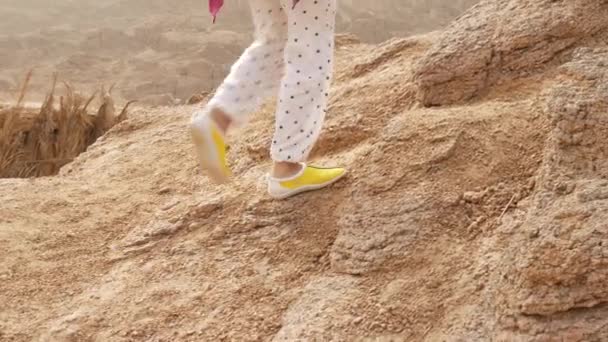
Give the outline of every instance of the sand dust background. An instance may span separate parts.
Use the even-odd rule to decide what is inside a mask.
[[[65,1],[4,0],[0,7],[0,100],[6,102],[14,98],[27,71],[34,67],[35,73],[27,99],[40,102],[49,88],[53,73],[57,72],[61,80],[68,81],[83,92],[90,92],[103,84],[117,83],[115,96],[122,100],[136,100],[148,104],[171,104],[184,102],[192,95],[201,91],[210,91],[222,80],[232,63],[251,40],[251,26],[247,1],[228,1],[219,23],[211,26],[205,0],[183,0],[177,1],[155,0]],[[380,42],[390,37],[425,32],[442,27],[476,1],[376,1],[371,5],[366,1],[342,1],[339,22],[339,32],[352,32],[367,42]]]
[[[608,341],[608,123],[608,2],[595,0],[484,0],[438,31],[375,43],[361,42],[351,36],[337,38],[336,72],[325,129],[312,156],[316,163],[347,165],[350,175],[330,188],[284,201],[271,201],[265,193],[264,177],[270,164],[268,149],[273,127],[272,102],[253,115],[251,124],[230,136],[229,160],[236,177],[232,184],[214,187],[199,171],[186,129],[194,106],[132,107],[127,116],[54,177],[0,180],[0,341],[573,341]],[[62,69],[84,87],[118,79],[122,95],[164,94],[172,71],[191,64],[187,75],[210,70],[194,63],[222,64],[238,52],[246,36],[227,30],[228,22],[207,35],[199,24],[206,18],[199,3],[191,3],[192,21],[161,1],[146,2],[146,24],[107,14],[139,8],[132,1],[106,4],[112,10],[88,14],[92,21],[110,26],[83,39],[86,29],[56,28],[58,45],[33,43],[42,36],[37,32],[28,40],[3,39],[3,44],[30,44],[16,52],[49,58],[48,70]],[[16,75],[30,65],[23,58],[9,59]],[[195,85],[211,76],[175,77],[179,89],[189,79]],[[234,40],[234,54],[216,39],[222,35]],[[207,53],[217,43],[227,56]],[[77,1],[80,19],[89,13]]]

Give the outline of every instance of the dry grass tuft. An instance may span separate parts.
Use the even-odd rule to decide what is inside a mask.
[[[61,167],[70,162],[116,124],[126,118],[129,102],[117,116],[111,94],[112,87],[107,92],[102,88],[100,95],[101,104],[96,113],[90,114],[87,110],[98,94],[85,97],[76,92],[69,84],[65,83],[65,95],[59,97],[58,105],[56,95],[57,77],[54,78],[52,88],[39,109],[25,108],[23,102],[31,75],[29,71],[22,87],[15,106],[0,107],[0,178],[21,178],[47,176],[56,174]]]

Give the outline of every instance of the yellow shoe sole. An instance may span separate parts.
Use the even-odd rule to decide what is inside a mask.
[[[324,183],[312,185],[306,185],[300,186],[296,188],[290,189],[285,186],[284,182],[273,180],[279,184],[279,189],[272,187],[269,182],[269,195],[275,199],[280,200],[295,196],[302,193],[320,190],[329,186],[337,182],[346,176],[347,172],[345,169],[340,175]],[[272,180],[268,181],[272,183]]]
[[[191,124],[191,135],[195,148],[200,167],[207,172],[212,181],[217,184],[224,184],[230,181],[230,173],[224,165],[225,161],[221,157],[219,149],[221,148],[214,142],[213,135],[213,126],[208,122],[202,127],[197,127]]]

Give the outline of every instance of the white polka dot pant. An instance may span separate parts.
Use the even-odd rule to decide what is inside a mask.
[[[219,108],[229,115],[237,126],[245,123],[250,113],[255,111],[270,97],[278,95],[275,128],[271,151],[273,161],[297,162],[306,160],[320,133],[324,121],[328,98],[328,90],[332,75],[336,6],[336,0],[300,0],[295,7],[292,0],[250,0],[256,31],[256,39],[232,67],[229,74],[207,106],[207,110],[214,108]]]

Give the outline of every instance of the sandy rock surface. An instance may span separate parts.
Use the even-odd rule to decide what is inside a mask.
[[[0,308],[0,339],[11,341],[233,341],[605,341],[608,337],[607,171],[608,81],[607,21],[597,19],[608,12],[606,1],[547,1],[507,0],[481,2],[444,31],[368,45],[348,37],[339,39],[337,71],[325,130],[313,155],[315,163],[347,165],[350,175],[329,189],[277,202],[266,197],[264,177],[269,165],[268,147],[273,125],[271,103],[253,116],[249,126],[231,135],[230,162],[236,177],[232,184],[216,187],[202,176],[194,160],[187,126],[193,106],[136,109],[54,178],[0,180]],[[564,29],[574,19],[578,24],[565,36]]]

